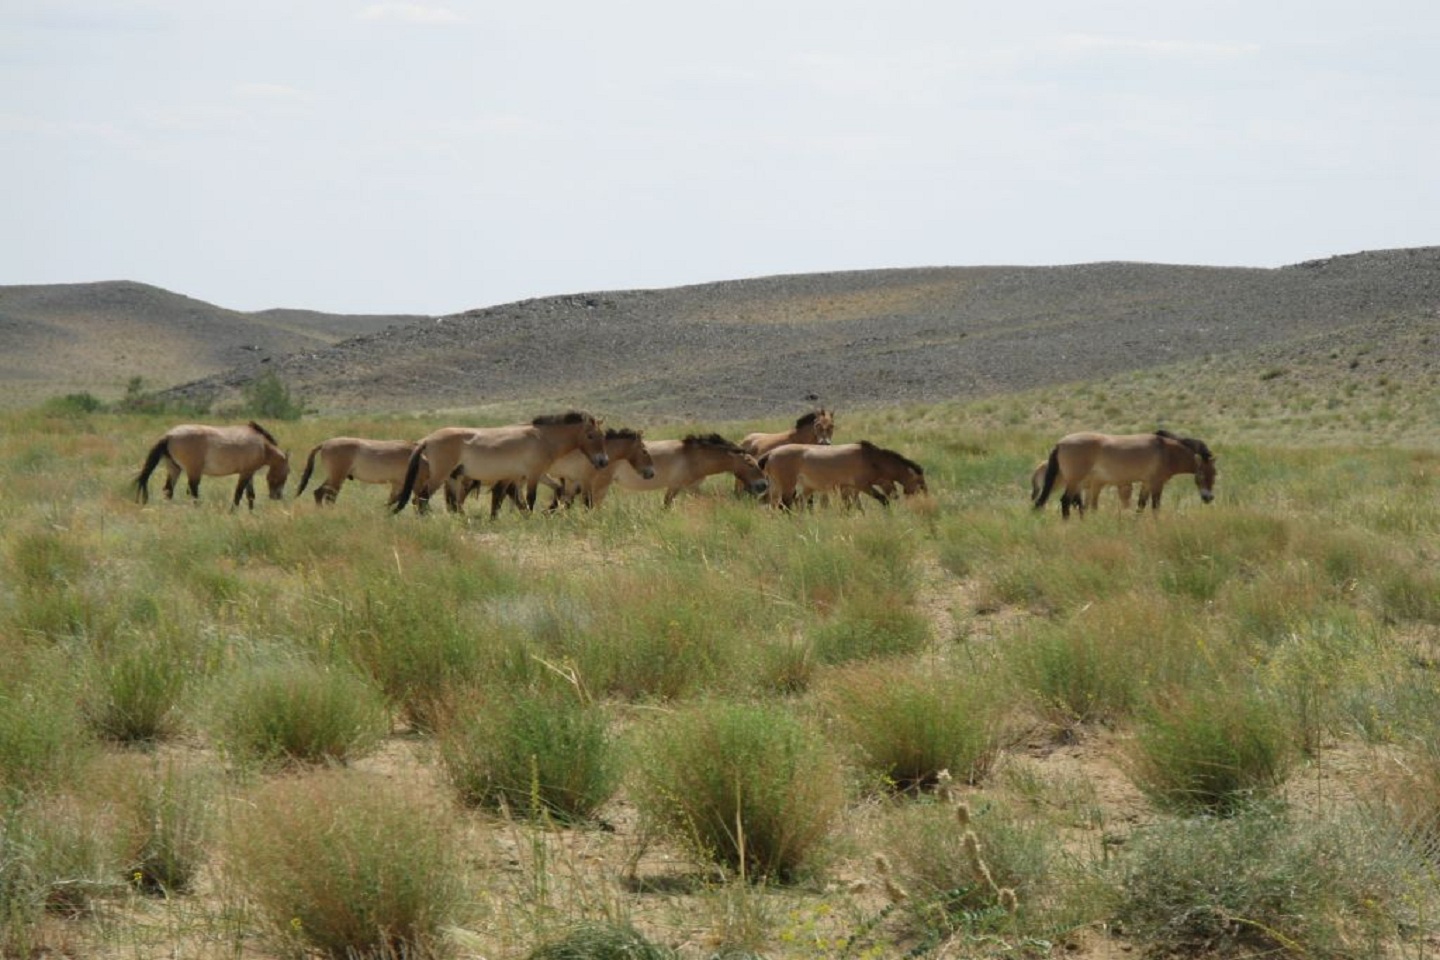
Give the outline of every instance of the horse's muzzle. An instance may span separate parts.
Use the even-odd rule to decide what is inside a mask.
[[[599,453],[594,456],[592,460],[593,465],[597,468],[603,468],[607,466],[609,462],[608,456],[604,453]]]
[[[650,480],[654,478],[655,474],[653,467],[645,467],[640,473],[641,477],[646,480]]]
[[[750,483],[749,488],[750,492],[757,495],[765,492],[768,488],[769,484],[767,479],[762,478]]]
[[[1204,490],[1200,492],[1200,497],[1203,503],[1209,504],[1214,501],[1215,497],[1212,491]]]

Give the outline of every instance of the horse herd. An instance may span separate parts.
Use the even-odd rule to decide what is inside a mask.
[[[865,495],[887,505],[894,497],[928,492],[923,467],[901,454],[866,441],[833,445],[834,412],[819,408],[800,417],[789,431],[747,434],[737,445],[717,434],[689,434],[682,439],[645,441],[638,430],[603,429],[600,419],[579,411],[537,417],[528,423],[496,427],[444,427],[417,441],[333,437],[310,449],[295,494],[302,495],[313,477],[324,476],[312,493],[318,506],[334,502],[346,480],[390,485],[389,505],[397,514],[412,502],[422,511],[439,491],[452,511],[461,511],[468,496],[488,485],[493,518],[508,499],[522,512],[533,511],[541,484],[555,490],[550,509],[581,499],[587,507],[599,506],[614,483],[630,491],[664,491],[665,506],[712,475],[733,474],[736,490],[764,496],[774,506],[788,508],[834,494],[849,505]],[[1094,507],[1104,486],[1115,485],[1127,507],[1135,484],[1141,485],[1140,508],[1157,509],[1165,483],[1175,474],[1192,473],[1204,503],[1212,502],[1216,459],[1203,441],[1161,431],[1117,436],[1090,432],[1072,434],[1060,440],[1032,475],[1032,502],[1040,510],[1059,486],[1062,516]],[[151,447],[134,482],[137,501],[147,503],[149,477],[164,463],[166,497],[171,498],[182,472],[192,498],[197,498],[202,476],[238,476],[231,509],[244,497],[253,510],[255,474],[264,468],[270,498],[282,499],[290,470],[289,457],[266,429],[254,421],[238,426],[181,425],[171,428]]]

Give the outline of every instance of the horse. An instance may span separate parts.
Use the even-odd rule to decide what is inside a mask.
[[[796,420],[793,429],[777,433],[752,433],[745,436],[739,443],[740,448],[757,459],[779,446],[787,444],[810,444],[829,445],[832,440],[834,425],[834,412],[822,408],[805,414]]]
[[[1034,499],[1034,509],[1043,508],[1059,479],[1063,478],[1064,488],[1061,498],[1062,517],[1068,517],[1072,506],[1083,512],[1087,505],[1081,493],[1089,485],[1143,483],[1139,507],[1143,510],[1148,500],[1152,511],[1157,510],[1165,483],[1175,474],[1193,473],[1203,503],[1213,502],[1217,460],[1203,440],[1178,436],[1166,430],[1158,430],[1152,433],[1124,435],[1109,435],[1091,432],[1074,433],[1061,439],[1049,455],[1042,487]]]
[[[868,441],[830,446],[790,444],[776,448],[759,461],[770,481],[770,502],[786,509],[794,504],[799,493],[808,498],[815,493],[837,491],[847,504],[856,504],[859,494],[866,494],[886,506],[898,490],[907,496],[928,491],[922,467],[898,452],[880,447]]]
[[[695,490],[707,476],[727,472],[732,473],[750,493],[759,494],[766,490],[768,482],[754,457],[746,453],[737,445],[716,434],[700,435],[691,434],[679,440],[649,441],[646,445],[653,461],[653,476],[647,479],[623,462],[614,473],[613,480],[625,489],[637,491],[665,490],[664,505],[668,507],[682,490]],[[597,487],[595,495],[603,497],[605,487]]]
[[[341,436],[327,439],[310,450],[295,493],[298,498],[305,490],[310,480],[318,457],[326,478],[314,491],[315,504],[334,503],[346,480],[389,484],[391,490],[386,504],[393,504],[403,484],[409,460],[417,444],[413,441],[393,440],[373,440]],[[423,460],[416,481],[419,485],[428,483],[428,462]]]
[[[281,500],[289,473],[289,459],[274,437],[258,423],[251,421],[243,426],[176,425],[169,430],[152,446],[134,482],[137,502],[147,503],[149,498],[148,483],[150,476],[163,459],[167,475],[163,490],[167,499],[172,499],[176,483],[181,473],[185,472],[191,498],[197,500],[201,476],[238,476],[231,510],[237,508],[243,494],[253,511],[255,496],[253,475],[266,467],[270,499]]]
[[[1032,502],[1038,497],[1043,485],[1045,472],[1048,466],[1048,458],[1038,462],[1031,475],[1031,496]],[[1084,493],[1086,509],[1094,509],[1098,502],[1099,495],[1107,484],[1097,481],[1087,485]],[[1122,510],[1129,509],[1132,497],[1132,483],[1127,482],[1114,484],[1120,499]]]
[[[418,442],[409,459],[404,480],[393,509],[397,513],[404,509],[413,493],[423,504],[435,489],[458,471],[462,477],[481,483],[491,483],[495,493],[490,517],[496,517],[508,484],[515,484],[515,498],[519,507],[518,487],[523,484],[527,490],[523,510],[532,511],[540,479],[555,461],[578,448],[597,469],[609,464],[599,420],[586,412],[572,411],[562,414],[536,417],[528,424],[486,428],[445,427],[433,432]],[[426,483],[417,483],[422,461],[429,460],[429,477]],[[451,505],[452,512],[461,510],[460,502]]]
[[[579,494],[587,507],[598,507],[621,464],[626,464],[643,480],[654,479],[655,471],[653,457],[639,431],[627,429],[607,429],[605,436],[606,452],[610,459],[608,466],[597,468],[578,450],[565,455],[551,465],[547,475],[553,480],[556,492],[549,509],[556,509],[562,502],[568,507]]]

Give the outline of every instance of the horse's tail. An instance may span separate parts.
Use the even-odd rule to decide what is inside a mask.
[[[424,456],[425,444],[422,442],[417,444],[411,455],[407,467],[403,485],[395,499],[395,504],[392,512],[398,514],[406,507],[414,491],[421,463]]]
[[[299,481],[295,496],[298,498],[304,491],[308,483],[312,476],[315,459],[322,445],[316,445],[309,453]]]
[[[1060,472],[1058,456],[1058,444],[1050,453],[1046,467],[1043,484],[1038,494],[1034,499],[1034,509],[1042,509],[1048,500]]]
[[[148,482],[151,475],[162,459],[168,455],[169,437],[162,437],[150,450],[142,467],[134,482],[137,502],[144,504],[148,502]]]

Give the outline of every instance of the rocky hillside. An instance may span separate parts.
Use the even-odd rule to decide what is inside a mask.
[[[0,286],[0,401],[6,406],[23,406],[64,393],[86,391],[102,397],[118,396],[132,377],[140,376],[151,386],[170,386],[287,354],[324,348],[340,340],[418,319],[413,316],[341,316],[294,310],[241,313],[141,283],[121,281],[58,285]]]
[[[610,292],[534,299],[396,326],[323,348],[302,351],[269,363],[293,389],[322,410],[382,411],[499,408],[519,400],[540,406],[573,405],[649,419],[744,418],[782,414],[816,401],[847,408],[971,397],[1099,378],[1115,373],[1209,356],[1263,357],[1268,352],[1294,357],[1324,353],[1335,338],[1413,338],[1440,332],[1440,247],[1345,255],[1274,270],[1112,263],[1051,267],[936,268],[783,276],[656,290]],[[263,369],[253,362],[178,390],[185,395],[220,397]],[[1437,362],[1409,352],[1415,363]]]
[[[967,398],[1081,381],[1208,356],[1294,364],[1332,353],[1339,342],[1394,343],[1397,363],[1416,365],[1426,383],[1434,380],[1440,336],[1440,251],[1439,247],[1359,253],[1270,270],[1118,263],[1047,267],[956,267],[781,276],[666,289],[593,293],[532,299],[441,317],[337,317],[294,310],[243,315],[138,284],[0,288],[0,381],[9,386],[44,383],[52,394],[143,375],[152,386],[173,385],[170,394],[224,404],[249,380],[272,370],[306,403],[328,414],[578,406],[646,421],[755,418],[787,414],[816,401],[844,408]]]

